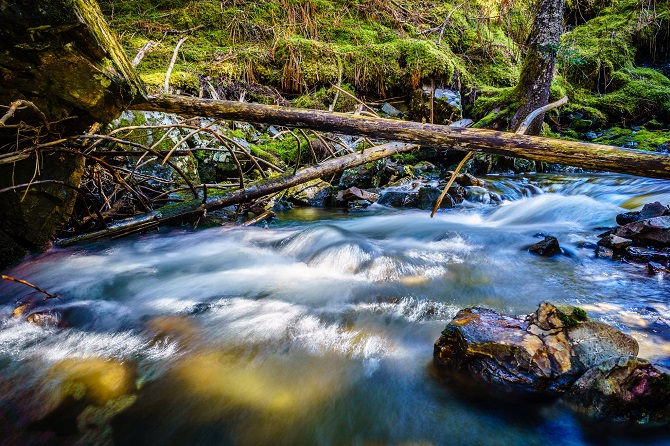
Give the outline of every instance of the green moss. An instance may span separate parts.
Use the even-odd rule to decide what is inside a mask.
[[[605,131],[602,136],[594,140],[594,142],[611,145],[650,151],[655,151],[662,147],[666,148],[670,146],[670,131],[651,131],[644,128],[638,128],[635,130],[627,128],[614,127]]]
[[[586,311],[578,307],[569,307],[564,310],[558,310],[557,314],[559,318],[562,322],[564,327],[569,328],[577,325],[581,322],[586,321],[588,318]]]

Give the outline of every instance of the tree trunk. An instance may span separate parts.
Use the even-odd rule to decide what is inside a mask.
[[[115,118],[134,101],[146,99],[143,86],[111,30],[107,26],[97,3],[93,0],[0,0],[0,105],[8,106],[18,100],[24,100],[13,110],[0,108],[0,149],[20,149],[49,138],[75,135],[87,130],[95,122],[107,122]],[[41,249],[52,241],[57,231],[69,220],[76,196],[72,189],[54,183],[33,186],[27,190],[0,193],[0,266],[7,264],[31,250]],[[0,189],[17,184],[43,180],[57,180],[77,188],[83,172],[83,158],[71,155],[51,154],[0,166]]]
[[[139,110],[170,112],[188,115],[294,127],[305,127],[317,130],[378,138],[419,144],[423,146],[489,153],[551,163],[557,163],[589,169],[602,170],[656,178],[670,179],[670,156],[647,152],[610,146],[533,136],[517,135],[510,133],[483,129],[459,128],[440,125],[350,115],[339,113],[227,101],[206,100],[174,96],[163,96],[150,99],[149,103],[133,106]]]
[[[520,100],[520,105],[511,122],[511,128],[516,129],[524,118],[533,111],[546,105],[549,101],[550,91],[558,46],[560,37],[563,32],[563,14],[565,0],[539,0],[539,7],[529,39],[529,45],[524,61],[519,82],[516,88],[517,96]],[[527,133],[531,135],[538,135],[541,130],[545,113],[541,113],[530,126]]]

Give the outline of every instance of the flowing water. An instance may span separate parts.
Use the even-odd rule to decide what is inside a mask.
[[[430,218],[427,212],[386,209],[377,205],[356,214],[309,209],[288,212],[268,228],[214,228],[196,231],[166,230],[145,236],[50,251],[26,261],[5,273],[31,282],[61,296],[38,305],[61,318],[58,326],[41,326],[11,315],[18,302],[42,298],[28,287],[6,281],[0,285],[0,427],[9,443],[56,444],[77,441],[77,431],[87,433],[79,444],[112,441],[118,444],[311,444],[322,445],[435,444],[483,445],[582,444],[670,444],[670,431],[595,423],[576,415],[560,401],[471,398],[437,381],[430,366],[434,341],[459,308],[478,305],[514,314],[532,313],[544,299],[581,306],[592,316],[632,334],[641,345],[640,355],[670,367],[670,280],[647,275],[643,267],[596,259],[592,248],[602,227],[613,226],[615,214],[657,200],[670,204],[670,182],[612,175],[544,176],[526,178],[488,177],[488,186],[506,199],[500,207],[468,202]],[[541,233],[558,237],[565,254],[550,259],[533,256],[527,251]],[[82,383],[97,388],[98,411],[75,406]],[[70,395],[66,409],[51,411]]]

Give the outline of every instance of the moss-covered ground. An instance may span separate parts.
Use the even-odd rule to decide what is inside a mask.
[[[336,83],[368,101],[404,97],[423,84],[430,83],[460,90],[464,96],[465,114],[479,121],[478,125],[504,128],[516,108],[513,88],[517,81],[532,21],[534,0],[495,2],[488,0],[458,1],[409,0],[399,1],[365,0],[281,0],[277,1],[215,0],[101,0],[101,6],[129,54],[133,55],[150,39],[159,43],[137,67],[143,80],[151,89],[160,90],[176,42],[188,34],[172,73],[171,86],[180,92],[208,97],[210,85],[220,91],[240,91],[233,85],[262,85],[280,94],[274,96],[257,94],[248,100],[271,103],[288,96],[294,106],[327,109],[338,96],[335,110],[350,111],[355,103],[331,87]],[[556,100],[567,93],[570,103],[547,117],[553,135],[584,139],[588,133],[615,126],[625,128],[644,125],[648,133],[669,127],[670,119],[670,31],[670,3],[635,0],[592,1],[568,0],[566,11],[566,31],[557,50],[557,67],[551,98]],[[656,150],[658,135],[650,133],[650,141],[636,146]]]

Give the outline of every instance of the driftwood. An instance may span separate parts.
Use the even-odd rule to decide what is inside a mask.
[[[294,174],[285,174],[261,180],[244,188],[226,193],[209,201],[195,200],[172,205],[144,214],[111,224],[105,229],[61,240],[56,240],[55,245],[66,246],[76,243],[106,238],[114,238],[151,229],[191,218],[196,218],[203,215],[206,211],[246,202],[316,179],[329,176],[346,169],[388,157],[392,155],[418,149],[417,145],[402,143],[390,143],[367,149],[362,153],[353,153],[323,162],[319,165],[300,169]]]
[[[131,107],[138,110],[170,112],[188,115],[294,127],[304,127],[323,131],[362,135],[376,138],[413,143],[426,146],[496,154],[529,159],[542,162],[564,164],[583,168],[609,171],[655,178],[670,179],[670,156],[604,145],[570,141],[481,129],[455,128],[447,126],[350,115],[339,113],[227,101],[205,100],[174,96],[151,97],[148,102]]]

